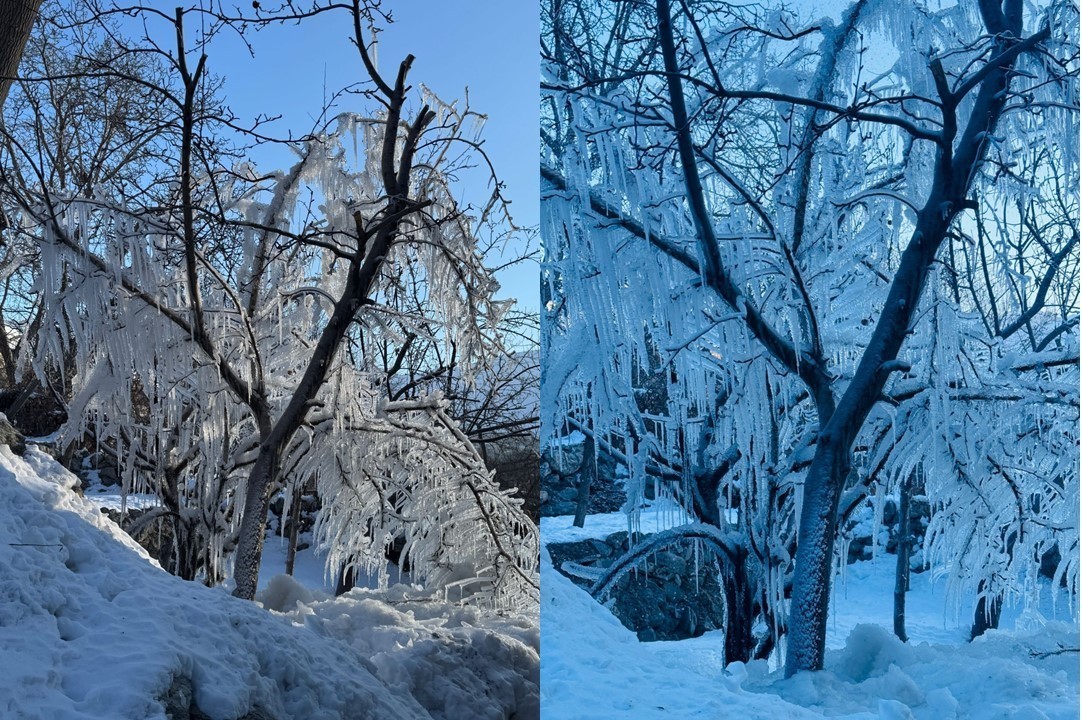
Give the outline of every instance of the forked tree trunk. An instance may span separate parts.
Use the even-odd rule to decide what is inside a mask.
[[[876,326],[849,385],[829,418],[820,417],[821,429],[815,455],[805,481],[796,557],[785,672],[788,677],[801,670],[819,670],[823,667],[834,542],[837,532],[838,503],[851,462],[851,449],[872,407],[879,399],[890,373],[904,368],[894,362],[914,318],[929,271],[950,226],[962,206],[987,149],[986,136],[992,134],[1007,101],[1010,72],[1018,53],[1049,36],[1047,28],[1021,43],[1021,0],[1006,0],[1007,12],[990,2],[981,2],[981,10],[989,29],[999,34],[993,48],[994,63],[979,70],[984,73],[960,141],[954,143],[959,127],[956,112],[962,97],[942,91],[943,123],[931,190],[918,216],[915,230],[903,253]],[[946,82],[942,67],[933,66],[931,70]]]

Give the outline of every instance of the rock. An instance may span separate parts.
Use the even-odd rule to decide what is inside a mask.
[[[600,558],[607,558],[613,554],[613,548],[604,541],[596,539],[591,539],[587,541]]]
[[[540,515],[545,516],[574,515],[578,499],[582,460],[580,456],[568,457],[573,452],[582,454],[584,445],[578,444],[549,449],[542,460],[540,476]],[[616,480],[616,464],[612,458],[602,453],[598,459],[596,476],[591,484],[588,508],[590,514],[613,512],[622,508],[626,500],[626,494],[621,483]]]
[[[546,516],[557,516],[572,515],[575,513],[576,503],[565,501],[553,501],[546,506],[541,513]]]
[[[170,720],[211,720],[210,716],[203,713],[196,705],[194,699],[194,692],[191,679],[185,676],[174,677],[172,684],[161,700],[165,706],[165,715]]]
[[[635,632],[641,641],[687,639],[724,625],[725,619],[723,595],[715,562],[701,562],[696,569],[689,549],[675,547],[656,554],[639,567],[645,571],[626,573],[605,603],[624,626]],[[608,535],[603,541],[594,539],[568,543],[554,543],[547,546],[556,568],[560,569],[566,560],[587,567],[606,568],[627,551],[627,531]],[[592,581],[561,571],[579,586],[588,589]],[[639,541],[648,536],[639,536],[634,539]]]
[[[191,679],[185,676],[179,676],[174,678],[170,687],[160,699],[165,708],[165,717],[169,720],[213,720],[210,716],[201,711],[196,704],[194,698],[194,691]],[[257,705],[236,720],[276,720],[273,716]]]
[[[579,442],[574,444],[569,443],[557,445],[553,444],[545,451],[545,460],[556,474],[564,476],[576,473],[582,465],[584,458],[585,444],[584,437]]]
[[[889,528],[893,528],[898,521],[898,510],[896,502],[893,498],[888,498],[883,502],[882,521],[882,525]]]
[[[119,470],[111,465],[105,465],[98,468],[98,475],[100,482],[103,486],[115,486],[120,484],[121,480]]]
[[[561,489],[557,492],[557,496],[560,500],[573,502],[577,501],[578,494],[578,490],[576,487],[568,486]]]
[[[20,456],[24,455],[26,448],[25,437],[15,428],[4,414],[0,413],[0,444],[8,445],[14,454]]]
[[[663,567],[673,575],[678,576],[683,576],[687,574],[688,570],[688,566],[687,562],[683,557],[671,552],[662,552],[657,555],[655,559],[657,565]]]

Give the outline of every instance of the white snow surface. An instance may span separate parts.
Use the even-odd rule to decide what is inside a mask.
[[[949,609],[942,583],[934,583],[930,573],[914,574],[907,598],[908,645],[896,640],[891,631],[893,555],[849,566],[834,590],[825,671],[784,678],[764,661],[724,665],[721,631],[684,641],[641,643],[608,610],[554,569],[546,548],[542,550],[542,626],[543,630],[542,703],[544,717],[571,720],[738,717],[742,720],[824,717],[858,720],[888,718],[926,720],[1076,720],[1079,716],[1079,628],[1077,622],[1053,618],[1072,616],[1065,602],[1052,607],[1050,589],[1040,607],[1004,609],[1001,631],[990,631],[973,643],[966,642],[969,615]],[[571,528],[571,517],[542,518],[543,544],[601,537],[626,528],[626,518],[619,513],[587,517],[586,528]],[[650,532],[654,519],[648,511],[642,519],[643,531]]]
[[[273,718],[402,718],[503,718],[514,712],[537,714],[538,642],[536,621],[466,609],[432,600],[414,599],[418,591],[400,586],[380,594],[359,590],[334,600],[287,577],[272,579],[261,596],[269,609],[167,574],[90,500],[74,494],[78,480],[48,456],[32,447],[22,459],[0,446],[0,717],[18,719],[116,718],[165,718],[164,696],[178,678],[190,679],[196,706],[212,719],[239,718],[257,708]]]
[[[539,717],[538,664],[539,630],[536,620],[513,614],[497,614],[474,607],[450,605],[415,587],[398,584],[383,591],[359,588],[337,598],[306,588],[288,575],[274,576],[260,597],[266,607],[284,612],[286,618],[319,634],[347,644],[374,664],[376,675],[399,692],[413,696],[432,716],[452,720],[502,720],[509,717],[534,718]]]

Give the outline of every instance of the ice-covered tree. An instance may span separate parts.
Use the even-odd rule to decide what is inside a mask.
[[[786,672],[822,667],[830,586],[842,527],[872,495],[878,505],[920,466],[936,508],[928,556],[958,560],[946,569],[990,594],[1018,588],[1041,549],[1077,547],[1077,490],[1070,487],[1077,446],[1077,212],[1077,8],[1070,3],[973,2],[939,8],[861,0],[814,24],[786,9],[711,2],[602,3],[552,1],[543,20],[542,133],[547,298],[542,406],[550,433],[568,425],[591,426],[622,454],[630,470],[632,495],[647,479],[665,481],[704,524],[654,539],[652,545],[692,536],[713,548],[745,607],[775,630],[761,641],[726,644],[747,657],[786,637]],[[637,400],[648,374],[664,378],[665,412],[647,412]],[[1060,569],[1077,593],[1077,563],[1065,556]],[[965,501],[978,496],[997,504],[995,518]],[[1016,515],[1002,515],[1004,493],[1019,498]]]
[[[386,78],[376,67],[364,31],[378,7],[354,2],[346,8],[375,113],[341,113],[294,147],[297,162],[287,171],[261,175],[249,164],[235,161],[219,138],[237,122],[214,98],[204,40],[236,18],[178,9],[174,15],[144,8],[148,23],[164,23],[174,43],[168,52],[148,42],[168,60],[173,80],[150,88],[171,109],[166,131],[176,136],[176,149],[148,180],[166,196],[155,204],[98,186],[91,194],[57,193],[44,180],[24,197],[23,211],[41,230],[42,272],[38,285],[46,310],[36,343],[35,372],[70,355],[75,369],[68,435],[90,430],[124,465],[126,483],[145,482],[166,500],[162,513],[176,516],[211,579],[231,557],[236,596],[251,598],[255,592],[270,494],[313,480],[324,498],[324,537],[332,541],[331,562],[364,563],[398,535],[405,535],[414,569],[434,582],[448,582],[453,566],[497,604],[536,602],[536,531],[514,500],[498,490],[437,396],[429,394],[408,407],[387,401],[387,371],[375,356],[343,349],[410,344],[410,336],[455,349],[460,376],[467,382],[499,349],[495,332],[507,307],[479,249],[479,239],[504,222],[500,197],[473,213],[456,203],[452,177],[477,145],[478,115],[422,92],[415,101],[407,81],[411,56]],[[423,288],[423,303],[401,291],[407,274]],[[198,15],[207,29],[198,43],[185,40]],[[199,563],[191,553],[177,560],[190,574]],[[36,168],[32,154],[23,153],[18,162]],[[314,13],[343,7],[314,6]]]
[[[19,70],[3,110],[3,131],[0,135],[0,287],[0,353],[7,387],[15,385],[16,361],[22,341],[33,336],[30,327],[40,324],[40,307],[33,286],[40,267],[36,223],[25,217],[21,207],[31,201],[28,195],[44,185],[54,193],[88,196],[99,186],[108,187],[110,193],[133,197],[141,193],[142,178],[171,151],[172,139],[167,132],[146,132],[146,128],[170,122],[162,94],[146,92],[146,85],[160,85],[167,79],[161,61],[152,55],[127,53],[112,39],[119,30],[115,23],[104,21],[104,29],[88,22],[84,7],[52,2],[45,4],[28,40]],[[13,418],[24,419],[21,407],[38,389],[31,380],[5,409]],[[53,398],[63,401],[63,380],[50,378],[46,389]],[[36,159],[30,166],[19,160],[28,154]]]

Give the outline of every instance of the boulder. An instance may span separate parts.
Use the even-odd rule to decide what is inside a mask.
[[[25,453],[26,447],[25,437],[17,430],[3,413],[0,413],[0,444],[8,445],[14,454],[21,456]]]

